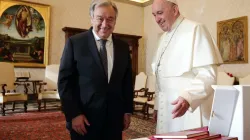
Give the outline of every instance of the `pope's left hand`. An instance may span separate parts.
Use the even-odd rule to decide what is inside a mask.
[[[129,128],[131,121],[131,114],[124,114],[124,129],[122,130],[125,130]]]
[[[180,117],[184,115],[188,109],[190,105],[189,104],[183,97],[178,97],[178,98],[170,104],[175,105],[175,107],[172,112],[173,116],[172,118],[174,119],[175,118]]]

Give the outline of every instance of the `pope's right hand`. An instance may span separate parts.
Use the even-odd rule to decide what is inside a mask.
[[[157,115],[158,111],[156,110],[154,110],[153,116],[153,120],[156,124],[157,120]]]
[[[90,126],[90,125],[86,117],[84,116],[86,115],[81,114],[83,115],[80,115],[72,119],[72,129],[78,133],[82,135],[86,134],[87,132],[86,127],[85,129],[85,124],[89,126]]]

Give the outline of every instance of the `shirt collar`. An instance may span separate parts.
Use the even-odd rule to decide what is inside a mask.
[[[92,32],[96,41],[102,40],[101,39],[92,28]],[[112,42],[112,33],[107,39],[107,40]]]
[[[171,28],[171,31],[177,27],[182,21],[184,18],[182,15],[179,15],[179,16],[175,21]]]

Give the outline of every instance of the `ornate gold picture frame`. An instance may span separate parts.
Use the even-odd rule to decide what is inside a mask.
[[[227,20],[217,22],[217,41],[220,52],[223,59],[224,63],[229,64],[248,63],[248,20],[247,15],[243,17],[235,18]]]
[[[8,62],[12,63],[17,67],[45,67],[48,63],[49,38],[50,20],[50,6],[42,4],[28,2],[24,1],[6,0],[0,0],[0,62]]]

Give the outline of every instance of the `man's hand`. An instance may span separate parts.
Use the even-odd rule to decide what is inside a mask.
[[[87,132],[86,127],[85,129],[85,124],[89,126],[90,126],[90,125],[86,117],[84,116],[86,115],[80,115],[72,119],[72,128],[78,133],[82,135],[86,134]]]
[[[173,116],[172,118],[174,119],[175,118],[180,117],[184,115],[188,109],[190,105],[189,104],[183,97],[178,97],[178,98],[170,104],[175,105],[175,107],[172,112]]]
[[[129,128],[131,121],[131,114],[124,114],[124,129],[122,130],[125,130]]]
[[[158,111],[156,110],[154,110],[153,115],[153,120],[155,124],[157,121],[157,115]]]

